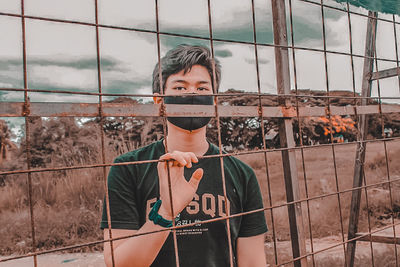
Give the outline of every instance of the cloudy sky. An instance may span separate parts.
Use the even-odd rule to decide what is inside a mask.
[[[30,19],[26,19],[26,27],[28,84],[29,88],[67,91],[97,92],[96,32],[94,27]],[[103,93],[128,93],[151,94],[151,74],[157,59],[157,40],[155,34],[123,30],[100,28],[101,73]],[[231,88],[253,92],[257,92],[257,84],[254,45],[214,42],[215,54],[222,66],[222,78],[220,90],[224,91]],[[181,33],[203,37],[209,37],[207,0],[159,0],[160,30],[164,32]],[[21,18],[0,15],[0,88],[23,88],[22,47]],[[213,0],[212,5],[213,38],[253,42],[251,0]],[[149,30],[156,30],[155,7],[154,1],[144,0],[99,0],[99,24]],[[94,0],[25,0],[25,14],[28,15],[95,23]],[[323,49],[321,8],[317,5],[307,3],[297,0],[292,0],[294,21],[294,41],[296,46]],[[297,85],[299,89],[326,90],[324,59],[324,53],[296,50]],[[325,8],[327,50],[350,53],[347,13]],[[350,57],[327,53],[329,90],[353,90]],[[261,92],[276,93],[275,65],[273,48],[266,46],[258,46]],[[258,43],[273,44],[271,6],[270,1],[255,0],[257,39]],[[377,53],[379,57],[396,60],[396,55],[393,23],[379,22],[378,27]],[[364,55],[365,38],[367,18],[351,14],[353,46],[354,54]],[[30,101],[95,102],[99,99],[93,96],[59,94],[29,93]],[[161,35],[161,54],[181,43],[210,45],[210,41]],[[381,96],[399,97],[399,83],[397,77],[381,81]],[[12,0],[0,0],[0,12],[20,15],[20,1]],[[355,68],[356,92],[360,91],[363,60],[359,58],[354,58]],[[0,91],[0,101],[23,101],[23,93]],[[379,62],[379,70],[396,67],[395,63]],[[324,0],[325,4],[345,9],[345,5],[329,0]],[[369,13],[365,8],[351,6],[351,10],[363,14]],[[400,47],[400,25],[396,25],[397,36]],[[379,16],[392,20],[392,15],[380,13]],[[377,95],[377,87],[374,83],[373,96]],[[396,21],[400,23],[400,17],[396,15]],[[388,102],[400,103],[395,99]],[[294,89],[293,74],[291,84]],[[291,61],[291,73],[294,65]]]

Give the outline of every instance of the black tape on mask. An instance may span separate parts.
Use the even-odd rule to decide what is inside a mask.
[[[187,95],[183,96],[168,96],[164,98],[164,104],[176,104],[197,105],[213,105],[214,101],[213,96],[207,95]],[[212,117],[167,117],[168,121],[174,125],[180,128],[191,131],[196,130],[203,127],[208,124]]]

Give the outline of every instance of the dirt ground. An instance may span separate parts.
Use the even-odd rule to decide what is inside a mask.
[[[102,253],[97,252],[95,253],[78,253],[56,254],[49,254],[38,256],[38,266],[43,267],[105,267]],[[344,251],[343,246],[339,246],[317,254],[314,257],[315,266],[334,267],[344,266]],[[393,251],[394,246],[390,245],[373,243],[373,251],[375,259],[375,267],[379,267],[396,266],[389,263],[394,261]],[[371,259],[371,247],[369,242],[357,242],[355,266],[372,266]],[[313,245],[314,252],[341,242],[340,237],[327,237],[313,240]],[[0,263],[0,267],[25,267],[34,266],[33,257]],[[278,253],[286,260],[280,262],[290,261],[291,253],[291,246],[290,241],[277,242]],[[269,255],[273,253],[273,243],[265,243],[266,258],[270,257],[268,262],[272,259]],[[310,256],[309,261],[309,266],[313,266],[312,259]],[[392,254],[392,261],[385,259]],[[269,263],[266,266],[275,266],[275,263]],[[310,242],[307,245],[310,252]],[[290,264],[284,266],[294,266]],[[398,254],[399,259],[400,261],[400,254]]]
[[[306,245],[307,249],[307,253],[315,252],[314,257],[308,257],[308,262],[309,266],[338,267],[343,267],[345,264],[345,247],[342,245],[337,245],[343,241],[340,236],[330,236],[326,237],[313,239],[313,247],[311,250],[311,244],[308,239]],[[383,267],[392,267],[396,266],[396,260],[394,244],[371,243],[369,242],[359,241],[356,245],[355,259],[354,266],[364,267],[368,266]],[[276,243],[276,247],[280,264],[290,261],[292,260],[291,241],[282,241]],[[276,264],[272,261],[274,252],[274,244],[271,242],[265,244],[265,249],[268,265],[266,266],[275,266]],[[384,231],[375,234],[377,235],[393,237],[393,228],[389,228]],[[400,248],[397,244],[397,258],[400,262]],[[400,235],[400,228],[397,224],[396,231],[397,239]],[[293,264],[287,264],[286,266],[293,266]]]
[[[105,267],[103,256],[103,254],[99,252],[95,253],[77,253],[57,254],[53,254],[41,255],[37,257],[38,266],[43,267],[97,267]],[[0,267],[23,267],[34,266],[33,257],[0,263]]]
[[[309,266],[339,267],[344,266],[344,258],[345,249],[343,245],[339,245],[329,249],[326,248],[342,243],[342,239],[338,236],[331,236],[327,237],[313,239],[313,248],[308,240],[306,245],[308,254],[312,251],[316,252],[313,258],[311,257],[308,258]],[[396,257],[395,256],[395,249],[393,244],[385,244],[365,242],[357,242],[355,260],[355,266],[369,266],[384,267],[395,266]],[[40,267],[104,267],[103,255],[100,251],[95,253],[76,253],[54,254],[47,254],[38,256],[37,260]],[[281,241],[276,243],[276,248],[279,260],[278,265],[291,260],[292,256],[291,249],[291,241]],[[23,267],[34,266],[33,257],[0,263],[0,267]],[[265,252],[268,264],[266,266],[275,266],[274,257],[274,244],[271,242],[265,242]],[[382,235],[393,236],[393,229],[389,228],[376,234]],[[396,236],[400,236],[400,226],[396,226]],[[400,248],[397,247],[398,260],[400,260]],[[372,255],[374,255],[374,264],[372,264]],[[293,266],[291,263],[284,266]],[[318,252],[325,249],[328,249],[322,252]]]

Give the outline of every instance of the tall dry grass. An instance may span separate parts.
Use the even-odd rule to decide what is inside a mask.
[[[302,154],[300,150],[296,151],[300,198],[317,197],[316,199],[302,202],[302,211],[306,234],[315,238],[336,235],[347,234],[350,210],[351,192],[336,194],[336,192],[352,189],[356,148],[354,144],[331,147],[317,147],[304,149]],[[390,187],[386,184],[362,190],[362,196],[360,214],[359,231],[368,231],[369,227],[374,228],[386,225],[391,222],[391,217],[400,218],[400,181],[391,183]],[[268,168],[266,168],[264,154],[262,153],[239,156],[239,158],[250,165],[255,171],[261,187],[265,206],[274,206],[286,203],[286,194],[282,163],[281,152],[268,152],[267,156]],[[400,177],[400,164],[398,157],[400,150],[400,141],[389,141],[387,147],[388,164],[386,164],[386,157],[383,143],[367,143],[365,174],[365,180],[368,185],[388,181],[388,178],[395,179]],[[277,240],[290,240],[287,206],[272,208],[272,215],[270,210],[265,212],[270,230],[267,236],[268,240],[272,240],[272,216]],[[269,176],[270,189],[269,190],[267,176]],[[328,194],[329,196],[317,198]],[[390,199],[390,190],[391,194],[392,205]],[[368,213],[370,218],[368,224]],[[304,165],[302,160],[304,156]]]
[[[32,174],[32,194],[33,210],[37,249],[48,249],[101,239],[102,235],[99,230],[99,214],[101,214],[102,202],[104,194],[104,182],[101,169],[93,169],[91,170],[82,170],[68,171],[62,175],[58,175],[50,173]],[[0,234],[3,240],[0,244],[0,254],[4,255],[12,253],[25,253],[30,251],[32,240],[30,223],[31,219],[29,205],[26,177],[20,177],[7,182],[5,187],[0,187],[0,227]],[[99,246],[88,249],[99,250]]]
[[[90,169],[82,169],[36,173],[31,173],[33,218],[35,229],[36,248],[41,249],[49,249],[93,241],[102,240],[103,234],[99,227],[105,189],[105,184],[103,168],[94,168]],[[32,235],[28,191],[28,175],[23,173],[18,175],[8,175],[4,181],[4,185],[0,187],[0,235],[3,239],[0,243],[0,255],[26,253],[32,250]],[[68,166],[78,166],[84,164],[93,164],[97,162],[89,162],[84,158],[76,158],[72,162],[68,162]],[[110,162],[118,153],[110,147],[106,147],[106,161]],[[101,250],[103,245],[79,248],[69,251],[84,251]],[[48,167],[57,167],[61,164],[53,164]],[[97,157],[100,162],[100,153]],[[108,167],[105,172],[108,173]]]

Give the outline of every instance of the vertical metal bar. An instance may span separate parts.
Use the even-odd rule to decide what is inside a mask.
[[[301,149],[300,148],[301,154],[303,173],[303,177],[305,185],[305,192],[307,200],[306,202],[307,206],[308,229],[309,231],[310,242],[312,265],[315,266],[314,246],[313,241],[312,230],[311,215],[309,202],[308,184],[306,172],[306,166],[304,158],[303,140],[303,136],[301,124],[301,120],[299,112],[299,103],[297,95],[298,95],[297,71],[296,62],[294,34],[293,19],[292,5],[292,1],[289,0],[290,28],[291,38],[292,58],[293,62],[293,67],[294,81],[296,96],[295,100],[296,104],[296,114],[298,123],[299,131],[299,137]]]
[[[214,99],[215,108],[217,127],[219,152],[220,158],[219,156],[220,161],[221,175],[222,183],[225,205],[226,216],[230,216],[230,208],[228,204],[228,201],[226,189],[226,182],[224,168],[224,164],[222,155],[222,149],[221,130],[219,114],[218,109],[218,96],[215,94]],[[212,68],[213,74],[212,85],[214,93],[218,93],[217,91],[216,84],[215,59],[213,41],[212,21],[211,16],[211,4],[210,0],[208,0],[208,17],[209,31],[210,45],[213,61]],[[228,218],[224,221],[226,222],[227,236],[229,250],[230,262],[230,266],[233,267],[235,266],[234,262],[234,258],[232,246],[230,224],[230,219]]]
[[[256,25],[255,10],[255,5],[254,0],[251,0],[252,8],[252,14],[253,36],[253,41],[255,57],[256,67],[257,82],[258,98],[259,115],[261,131],[262,135],[262,142],[264,151],[268,150],[267,149],[265,138],[264,120],[262,104],[261,95],[260,75],[259,68],[258,52],[257,43]],[[278,263],[278,259],[276,243],[276,237],[274,221],[273,211],[274,210],[270,209],[270,213],[272,226],[272,233],[273,243],[274,255],[274,259],[276,266]],[[272,206],[272,201],[269,172],[267,152],[264,152],[264,162],[266,170],[267,181],[268,187],[268,195],[269,205]]]
[[[322,24],[323,36],[324,58],[325,73],[326,81],[326,85],[327,95],[330,96],[329,77],[328,68],[326,36],[325,19],[324,11],[323,0],[321,0],[321,10]],[[331,141],[332,154],[334,169],[336,191],[339,192],[339,186],[337,170],[336,158],[335,147],[333,141],[333,129],[331,112],[330,107],[330,98],[327,98],[327,107],[329,120],[329,124]],[[341,229],[342,237],[344,237],[344,231],[342,211],[341,206],[340,195],[341,194],[337,193],[338,206],[339,210],[340,225]],[[343,244],[343,252],[346,259],[346,251],[345,244]]]
[[[162,72],[161,61],[161,46],[160,41],[159,18],[159,11],[158,0],[155,0],[156,27],[157,47],[158,67],[159,74],[160,94],[165,95],[163,84]],[[165,165],[167,166],[167,174],[169,191],[171,211],[171,216],[174,217],[173,197],[172,193],[171,180],[169,162]],[[172,230],[174,247],[175,261],[176,267],[180,266],[176,230]],[[163,132],[165,137],[164,142],[165,152],[169,152],[168,146],[167,135],[167,120],[163,111]],[[162,97],[161,108],[164,111],[164,97]],[[175,227],[175,220],[172,220],[173,227]]]
[[[29,170],[31,167],[31,156],[30,137],[29,102],[30,102],[28,94],[27,66],[26,40],[26,36],[24,6],[24,0],[21,0],[21,24],[22,28],[23,68],[24,90],[24,110],[23,114],[25,118],[25,135],[26,145],[27,169]],[[36,242],[35,231],[33,202],[32,177],[32,173],[29,172],[27,175],[28,191],[28,198],[30,214],[30,218],[32,239],[32,252],[36,252]],[[37,257],[35,254],[33,257],[34,262],[34,266],[37,267]]]
[[[371,216],[369,212],[369,205],[368,190],[366,187],[364,189],[366,205],[367,215],[368,230],[369,236],[369,241],[371,256],[371,266],[373,267],[375,266],[374,255],[373,245],[371,233],[372,232],[371,221]],[[376,35],[375,38],[373,46],[373,64],[375,60],[376,62],[376,56],[375,58],[376,50]],[[365,187],[367,185],[367,182],[365,172],[363,172],[363,180]],[[379,103],[379,110],[381,113],[381,106]],[[379,76],[378,79],[378,88],[380,87],[379,82]],[[380,99],[377,100],[380,101]],[[376,66],[377,68],[377,63]]]
[[[290,81],[289,60],[288,49],[286,48],[288,44],[287,39],[285,2],[281,0],[271,0],[272,5],[273,25],[275,51],[276,73],[278,94],[290,95]],[[300,199],[299,186],[298,182],[296,161],[295,146],[293,131],[292,119],[288,118],[281,121],[279,127],[280,144],[282,148],[289,148],[282,151],[282,155],[287,202],[291,202]],[[292,247],[293,259],[306,254],[306,248],[301,203],[289,204],[288,209]],[[287,107],[291,107],[291,100],[286,98],[279,98],[279,104]],[[294,266],[307,266],[307,258],[302,258],[294,262]]]
[[[356,106],[357,106],[356,92],[355,75],[354,63],[353,50],[353,46],[352,31],[351,22],[350,7],[348,2],[346,2],[346,10],[348,18],[349,37],[349,41],[350,57],[351,62],[352,78],[352,84],[354,101],[353,105]]]
[[[376,71],[378,74],[377,84],[378,90],[378,96],[379,112],[381,123],[381,128],[384,148],[385,156],[385,163],[387,174],[387,176],[389,191],[390,206],[393,210],[394,204],[393,206],[393,201],[391,183],[389,161],[387,150],[386,138],[384,130],[385,129],[384,122],[384,117],[382,113],[382,108],[381,103],[382,103],[380,86],[379,71],[378,62],[377,57],[378,59],[377,50],[375,46],[375,61]],[[395,252],[396,266],[398,266],[397,250],[396,241],[395,236],[396,238],[396,231],[394,223],[395,223],[393,214],[391,217],[392,221],[393,229],[394,250]]]
[[[365,199],[366,203],[367,217],[368,226],[368,230],[369,236],[368,234],[369,240],[370,249],[371,255],[371,266],[373,267],[375,266],[374,255],[373,245],[371,233],[372,232],[371,221],[369,210],[368,190],[366,187],[364,187]],[[366,176],[365,175],[365,171],[363,174],[363,179],[364,185],[367,186]]]
[[[389,160],[389,158],[387,150],[387,141],[383,141],[384,145],[385,157],[386,164],[387,176],[389,190],[390,206],[392,209],[393,211],[394,205],[392,190],[391,183],[392,183],[390,175]],[[396,232],[394,215],[392,215],[391,218],[393,229],[393,241],[395,257],[396,266],[399,266],[398,254],[396,238]]]
[[[399,61],[399,51],[397,37],[396,22],[395,15],[393,15],[393,22],[394,34],[395,44],[396,62],[398,70],[398,78],[399,92],[400,94],[400,73],[399,66],[400,68]],[[396,259],[397,261],[397,256]]]
[[[375,41],[376,41],[377,13],[369,11],[366,39],[365,53],[363,75],[362,88],[361,97],[362,95],[361,104],[363,106],[368,104],[368,100],[367,98],[371,96],[371,82],[370,78],[373,70],[373,60]],[[364,174],[364,168],[366,148],[366,143],[365,141],[368,129],[368,122],[365,114],[358,117],[359,125],[359,130],[358,139],[359,143],[357,145],[353,182],[353,188],[361,187]],[[361,189],[352,190],[352,195],[349,220],[348,239],[353,239],[357,233],[361,198]],[[354,259],[355,255],[356,241],[349,242],[347,247],[346,266],[354,266]]]
[[[351,18],[349,2],[347,0],[346,5],[346,10],[348,18],[349,36],[349,43],[350,55],[352,74],[352,75],[353,97],[356,97],[356,93],[355,72],[354,66],[353,49],[353,42],[352,35]],[[355,114],[355,122],[357,130],[357,134],[359,134],[359,122],[357,113],[357,109],[358,108],[354,108]],[[345,253],[345,265],[346,267],[348,262],[349,252],[348,254],[346,250]],[[355,98],[354,99],[354,104],[353,102],[354,107],[356,107],[358,102],[359,101]],[[342,240],[344,243],[345,239],[344,234],[342,234]]]
[[[399,70],[399,51],[397,37],[396,22],[396,18],[394,14],[393,16],[393,21],[394,33],[395,43],[396,61],[397,67]],[[389,161],[386,145],[386,142],[384,142],[385,148],[385,155],[387,166],[388,178],[389,184],[389,188],[391,203],[391,207],[395,207],[393,205],[392,193],[391,190],[391,186],[390,179],[391,181],[388,163]],[[397,250],[397,246],[396,242],[394,242],[395,252],[396,266],[399,266],[398,254]],[[394,240],[396,237],[396,232],[394,224],[394,216],[392,216],[392,220],[393,228]],[[398,78],[399,94],[400,92],[400,73],[398,69]]]
[[[101,159],[103,164],[107,163],[106,162],[105,155],[105,149],[104,126],[104,121],[103,110],[102,101],[103,103],[102,96],[101,69],[100,49],[99,38],[98,15],[98,0],[94,0],[95,8],[96,37],[96,47],[97,69],[97,75],[99,98],[99,113],[100,119],[99,128],[101,140]],[[106,167],[102,167],[105,193],[106,208],[108,228],[109,238],[112,239],[112,227],[111,222],[110,207],[108,189],[107,172]],[[110,245],[111,252],[112,266],[114,267],[115,265],[114,248],[113,241],[109,241]]]

